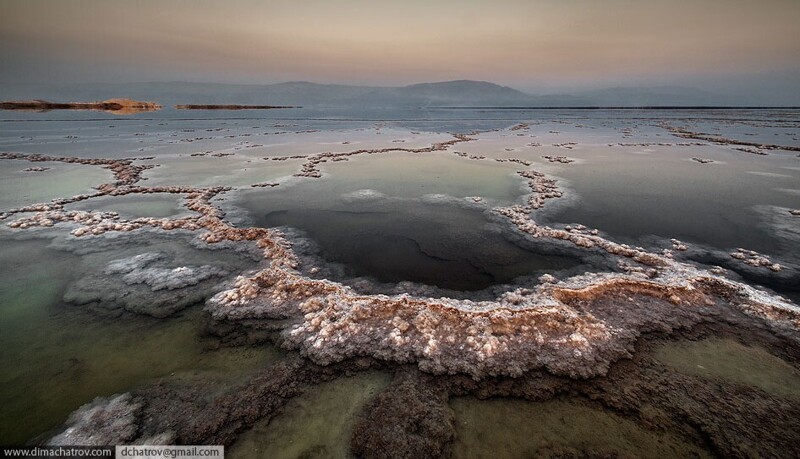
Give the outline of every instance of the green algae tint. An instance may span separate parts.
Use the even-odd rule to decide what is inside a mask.
[[[602,410],[567,401],[532,402],[508,399],[480,400],[470,397],[452,399],[450,405],[455,412],[457,436],[453,445],[453,456],[457,458],[490,457],[496,459],[503,459],[539,457],[555,451],[566,449],[579,453],[580,457],[590,452],[607,456],[617,454],[648,458],[681,457],[711,457],[708,453],[672,435],[645,430],[632,421]]]
[[[683,373],[709,378],[718,378],[736,384],[753,386],[772,394],[800,398],[800,372],[784,361],[759,347],[749,347],[728,339],[708,339],[700,341],[669,343],[659,348],[656,353],[656,359]]]
[[[350,377],[342,378],[310,388],[305,394],[291,400],[285,405],[280,414],[269,422],[259,422],[253,428],[241,435],[237,441],[226,453],[226,457],[233,459],[268,458],[274,459],[313,458],[343,458],[351,456],[348,445],[353,426],[358,415],[369,401],[381,390],[389,384],[391,378],[389,374],[374,372],[369,372]]]
[[[60,300],[63,290],[70,280],[83,269],[77,255],[48,248],[46,240],[11,241],[1,240],[0,266],[14,266],[0,271],[0,365],[4,370],[0,374],[0,429],[4,444],[20,444],[59,426],[73,410],[97,397],[126,391],[154,378],[162,377],[202,375],[240,377],[279,358],[279,352],[272,347],[207,350],[199,338],[202,327],[201,308],[193,307],[174,317],[161,320],[129,314],[115,319],[102,319],[76,306],[64,305]]]

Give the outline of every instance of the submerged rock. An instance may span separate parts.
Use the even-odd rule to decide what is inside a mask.
[[[129,393],[107,397],[98,397],[93,401],[82,406],[71,414],[66,423],[66,429],[52,438],[46,443],[50,446],[103,446],[127,444],[158,445],[174,444],[175,435],[169,431],[148,436],[141,437],[139,431],[140,427],[143,401],[135,398]]]
[[[81,407],[70,415],[66,423],[67,427],[64,431],[50,439],[48,444],[54,446],[98,446],[115,445],[129,443],[136,436],[138,429],[136,421],[142,406],[140,402],[133,399],[129,393],[110,397],[99,398]]]
[[[165,290],[163,289],[173,290],[195,285],[209,278],[226,276],[228,272],[220,268],[209,265],[195,267],[183,266],[172,268],[147,267],[150,263],[166,258],[166,254],[155,252],[141,254],[127,259],[112,261],[103,272],[108,275],[123,274],[122,279],[127,285],[142,284],[149,285],[152,291]]]
[[[347,193],[341,195],[341,199],[345,202],[374,201],[388,198],[386,195],[376,190],[370,189],[362,189]]]
[[[221,278],[229,275],[228,271],[211,265],[193,266],[150,266],[157,263],[161,265],[175,265],[167,254],[159,252],[148,252],[131,257],[112,261],[101,272],[89,275],[71,284],[62,298],[66,302],[81,305],[89,305],[92,309],[111,315],[117,315],[125,311],[149,315],[156,317],[166,317],[191,305],[201,302],[213,293],[213,288]]]

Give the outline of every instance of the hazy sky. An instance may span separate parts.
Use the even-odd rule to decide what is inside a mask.
[[[495,1],[379,0],[298,0],[286,1],[124,0],[0,0],[0,82],[77,82],[178,80],[257,83],[303,80],[322,82],[389,85],[456,79],[488,80],[526,90],[573,87],[594,87],[622,83],[665,84],[707,83],[741,78],[750,82],[765,74],[800,76],[800,0],[499,0]]]

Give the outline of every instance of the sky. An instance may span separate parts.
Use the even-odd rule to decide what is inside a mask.
[[[537,93],[574,88],[595,88],[620,85],[740,86],[746,90],[797,91],[800,78],[800,0],[458,0],[365,0],[217,1],[195,0],[0,0],[0,83],[188,81],[243,83],[270,83],[298,80],[343,84],[396,85],[458,79],[486,80]]]

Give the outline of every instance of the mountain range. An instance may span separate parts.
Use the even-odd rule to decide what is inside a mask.
[[[254,104],[291,105],[307,107],[424,108],[447,107],[586,107],[695,106],[724,105],[728,104],[724,96],[697,89],[673,86],[643,87],[621,87],[561,94],[535,95],[485,81],[458,80],[443,82],[414,84],[400,87],[363,86],[312,83],[303,81],[261,85],[178,82],[76,84],[57,86],[0,84],[0,100],[43,99],[59,102],[101,100],[118,97],[158,102],[165,105],[182,104]]]

